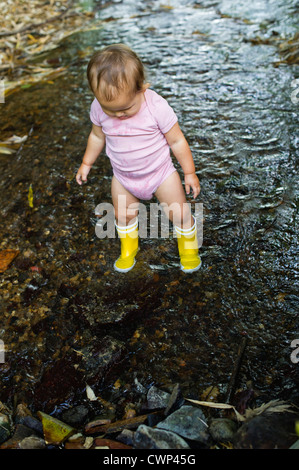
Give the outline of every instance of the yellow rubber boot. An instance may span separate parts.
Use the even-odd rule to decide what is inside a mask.
[[[138,250],[138,220],[132,224],[127,226],[119,226],[115,224],[120,239],[121,247],[121,254],[119,258],[115,261],[114,265],[114,269],[119,272],[128,272],[134,267],[135,263],[135,257]]]
[[[190,273],[196,271],[200,268],[201,264],[201,260],[198,251],[197,231],[195,218],[194,220],[194,225],[189,229],[182,229],[179,227],[175,226],[175,229],[177,237],[178,248],[180,257],[181,265],[181,270]]]

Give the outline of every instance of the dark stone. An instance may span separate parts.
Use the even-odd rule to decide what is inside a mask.
[[[297,439],[295,432],[295,421],[298,420],[298,416],[293,413],[274,413],[267,415],[258,415],[243,424],[236,433],[234,437],[233,444],[235,449],[288,449]]]
[[[68,358],[64,358],[59,360],[50,366],[45,372],[41,380],[40,384],[36,387],[34,395],[34,404],[36,408],[48,412],[52,412],[55,407],[69,400],[70,401],[78,392],[83,383],[83,373],[74,367],[77,360],[77,355],[72,355]]]
[[[85,406],[83,405],[79,405],[70,408],[62,413],[61,418],[62,421],[74,427],[79,427],[85,424],[87,421],[89,413],[89,409]]]
[[[169,403],[170,394],[167,392],[161,390],[155,386],[153,386],[148,390],[147,397],[147,408],[150,409],[155,409],[166,408],[168,401]]]
[[[31,436],[35,435],[34,431],[21,424],[18,424],[15,429],[13,436],[9,439],[3,443],[1,444],[0,449],[15,449],[19,448],[19,443],[24,439]]]
[[[236,433],[238,426],[236,422],[226,418],[216,418],[211,421],[209,425],[209,431],[211,435],[212,438],[217,442],[223,442],[232,441],[235,433]]]

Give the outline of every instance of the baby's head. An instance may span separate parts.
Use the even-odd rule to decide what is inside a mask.
[[[106,47],[100,51],[95,53],[90,60],[87,70],[87,75],[90,87],[94,94],[100,96],[107,102],[113,101],[122,93],[133,96],[137,93],[142,91],[148,87],[144,85],[145,78],[145,74],[143,65],[137,54],[124,44],[115,44]]]

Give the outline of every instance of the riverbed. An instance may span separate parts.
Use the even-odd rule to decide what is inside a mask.
[[[238,395],[246,394],[256,404],[279,398],[298,404],[298,365],[292,358],[292,341],[298,338],[298,271],[297,210],[298,101],[295,91],[298,66],[281,62],[278,44],[296,33],[296,2],[277,0],[269,2],[169,0],[165,2],[123,0],[88,3],[102,23],[100,27],[70,36],[59,47],[45,55],[43,59],[66,67],[65,73],[55,79],[36,84],[11,95],[0,106],[1,141],[15,135],[28,137],[13,155],[1,154],[1,249],[18,250],[18,255],[1,275],[2,298],[0,336],[5,346],[5,360],[0,364],[1,382],[0,400],[9,403],[27,402],[34,411],[59,412],[86,398],[86,383],[100,396],[120,406],[134,399],[134,391],[155,385],[169,392],[178,383],[185,397],[225,402],[242,341],[247,339],[230,401],[238,404]],[[117,238],[100,239],[96,233],[96,206],[101,203],[111,204],[110,188],[112,173],[108,158],[103,153],[92,170],[87,184],[78,187],[75,176],[83,155],[90,130],[89,110],[92,98],[86,79],[86,66],[93,51],[114,42],[125,42],[138,53],[144,62],[150,87],[166,98],[175,111],[192,151],[202,190],[196,201],[203,206],[202,268],[190,276],[180,272],[176,241],[171,232],[168,238],[142,238],[135,268],[125,275],[115,272],[112,265],[120,252]]]

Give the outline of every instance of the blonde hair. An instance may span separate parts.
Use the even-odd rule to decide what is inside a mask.
[[[118,95],[120,91],[127,91],[132,94],[143,90],[145,75],[143,64],[137,54],[124,44],[113,44],[95,53],[90,60],[87,69],[87,76],[90,88],[93,92],[97,91],[108,101],[114,100]]]

